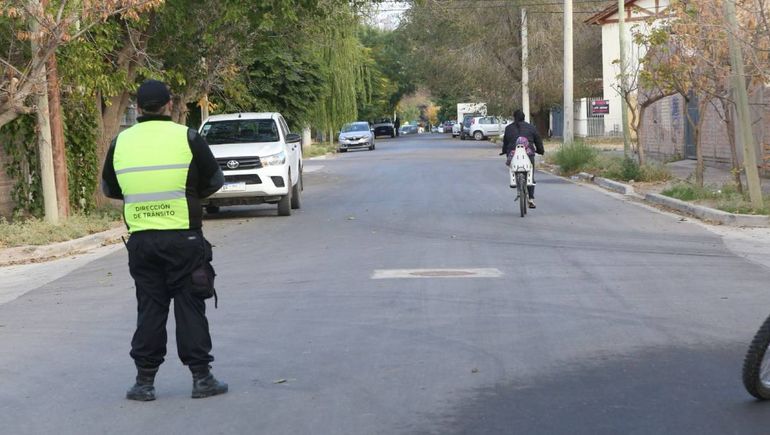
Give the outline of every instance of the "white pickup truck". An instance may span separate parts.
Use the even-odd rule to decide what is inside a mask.
[[[302,172],[302,152],[300,135],[291,133],[283,117],[278,113],[241,113],[210,116],[202,125],[199,131],[209,144],[213,154],[224,174],[225,184],[220,190],[204,201],[207,213],[217,213],[221,206],[246,205],[266,203],[277,204],[279,216],[289,216],[292,209],[299,209],[301,205],[301,193],[303,189]]]

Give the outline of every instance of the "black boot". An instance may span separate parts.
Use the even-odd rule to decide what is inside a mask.
[[[155,376],[159,368],[146,369],[148,368],[137,368],[136,384],[126,393],[126,398],[130,400],[143,401],[152,401],[156,399],[155,395],[154,382]]]
[[[228,390],[228,385],[216,379],[210,372],[210,366],[204,366],[202,367],[191,367],[193,378],[192,398],[203,398],[226,393]]]

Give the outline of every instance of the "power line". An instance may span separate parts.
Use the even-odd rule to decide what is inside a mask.
[[[505,8],[513,6],[525,7],[540,6],[563,6],[563,1],[556,1],[522,4],[510,2],[506,2],[505,0],[473,0],[477,3],[488,3],[483,5],[473,5],[469,4],[463,5],[451,5],[443,6],[436,4],[435,5],[427,8],[434,9],[451,10],[474,8]],[[573,0],[573,4],[607,4],[607,0]],[[410,7],[379,9],[378,12],[404,12],[412,9],[411,5]],[[577,13],[594,13],[596,12],[582,11],[574,11]],[[493,2],[496,3],[504,3],[502,4],[488,4]],[[562,12],[553,12],[557,14]],[[421,8],[425,8],[425,6],[421,6]]]

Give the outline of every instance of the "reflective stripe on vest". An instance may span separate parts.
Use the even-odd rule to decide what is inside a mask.
[[[116,175],[124,197],[124,217],[129,231],[189,229],[190,225],[188,205],[186,195],[186,184],[192,156],[187,137],[188,128],[170,121],[144,121],[118,134],[113,160]]]

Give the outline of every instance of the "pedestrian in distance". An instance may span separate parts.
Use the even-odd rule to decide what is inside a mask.
[[[517,140],[521,137],[527,138],[528,145],[534,145],[534,152],[527,152],[534,169],[535,159],[535,153],[542,155],[544,154],[544,149],[542,139],[535,127],[529,123],[525,121],[525,116],[522,110],[518,109],[514,113],[514,122],[505,127],[504,137],[501,154],[508,156],[507,164],[510,164],[510,156],[516,148]],[[531,208],[536,208],[534,197],[535,186],[528,186],[529,202],[528,206]],[[533,183],[534,181],[534,170],[533,172]]]
[[[400,128],[401,122],[399,117],[397,115],[394,122],[395,135],[398,137],[400,133]]]
[[[201,200],[219,190],[224,182],[223,174],[205,140],[194,130],[172,122],[170,115],[172,107],[171,96],[166,84],[151,79],[140,86],[136,96],[140,114],[137,124],[120,133],[112,142],[107,154],[102,175],[102,190],[107,197],[122,200],[125,223],[130,234],[127,246],[130,273],[136,283],[137,321],[130,352],[137,370],[136,382],[126,395],[127,399],[141,401],[155,400],[154,378],[166,354],[167,335],[166,326],[170,303],[173,298],[178,356],[191,372],[193,380],[192,398],[201,398],[226,393],[229,385],[216,379],[210,372],[212,343],[205,311],[205,299],[216,295],[214,288],[214,271],[211,265],[211,246],[202,235],[202,211]]]

